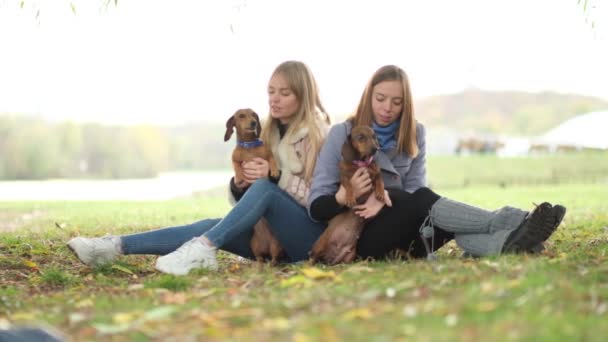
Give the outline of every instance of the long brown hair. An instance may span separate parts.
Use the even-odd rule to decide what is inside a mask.
[[[288,129],[282,139],[289,139],[292,134],[299,131],[302,127],[307,127],[311,150],[311,154],[312,158],[305,158],[307,162],[304,168],[304,179],[310,183],[315,165],[317,155],[324,141],[327,131],[326,126],[330,124],[330,118],[320,100],[319,93],[316,81],[310,69],[303,63],[299,61],[286,61],[277,66],[272,74],[271,78],[279,74],[284,77],[290,89],[299,101],[299,107],[296,113],[290,121]],[[278,131],[277,127],[279,121],[275,119],[269,114],[263,125],[262,133],[261,137],[263,141],[272,141],[270,136]]]
[[[399,153],[406,152],[412,158],[418,155],[418,148],[416,140],[416,121],[414,113],[412,97],[408,77],[404,70],[394,65],[386,65],[377,70],[368,82],[362,95],[355,114],[349,118],[354,126],[359,125],[366,125],[371,126],[373,121],[372,98],[374,87],[378,84],[385,81],[399,81],[403,90],[403,105],[400,117],[400,124],[397,136],[397,149]]]

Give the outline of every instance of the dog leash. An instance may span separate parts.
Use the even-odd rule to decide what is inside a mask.
[[[237,141],[237,145],[244,148],[253,148],[258,147],[263,145],[263,141],[259,139],[254,140],[256,141]]]
[[[427,252],[427,260],[432,261],[437,259],[437,258],[433,250],[434,246],[434,236],[435,234],[433,221],[431,217],[431,213],[429,209],[429,215],[426,217],[419,230],[424,246]],[[430,247],[427,239],[431,237],[431,243]]]

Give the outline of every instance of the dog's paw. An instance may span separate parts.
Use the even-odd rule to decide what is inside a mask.
[[[354,207],[357,204],[355,199],[354,198],[352,199],[346,199],[345,203],[345,207],[346,206],[350,208]]]

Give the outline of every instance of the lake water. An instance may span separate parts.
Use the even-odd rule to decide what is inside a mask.
[[[164,200],[191,195],[191,194],[227,185],[230,178],[234,173],[230,170],[224,171],[184,172],[174,172],[162,173],[157,178],[141,179],[109,180],[64,180],[24,181],[0,181],[0,201],[45,200]]]

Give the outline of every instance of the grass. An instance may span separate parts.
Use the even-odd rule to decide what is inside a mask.
[[[442,188],[487,185],[506,187],[527,185],[585,183],[608,183],[608,151],[586,151],[573,153],[542,154],[529,157],[498,157],[494,155],[448,156],[429,156],[428,161],[428,180],[431,185]]]
[[[492,339],[501,341],[520,340],[572,340],[601,341],[608,333],[608,194],[608,184],[572,184],[517,187],[476,186],[436,190],[443,195],[490,209],[505,205],[528,208],[547,199],[567,205],[568,212],[563,224],[547,245],[545,253],[537,257],[522,255],[472,259],[461,258],[459,249],[453,244],[443,247],[438,262],[395,260],[380,262],[370,261],[332,267],[310,267],[305,264],[258,267],[225,254],[221,255],[219,272],[198,271],[184,277],[164,275],[153,271],[153,256],[127,256],[112,264],[93,268],[80,264],[63,244],[74,235],[95,236],[132,233],[159,227],[188,223],[201,218],[221,216],[229,208],[224,198],[197,198],[157,202],[0,202],[0,211],[5,219],[0,224],[0,303],[0,323],[17,325],[30,324],[51,325],[76,341],[146,341],[150,340],[327,341],[351,340],[356,341],[463,341]]]

